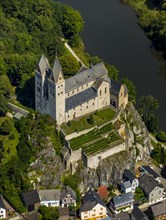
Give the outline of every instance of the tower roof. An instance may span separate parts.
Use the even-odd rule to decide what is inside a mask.
[[[63,74],[62,68],[58,58],[56,56],[55,62],[54,60],[53,70],[52,68],[53,79],[55,83],[58,81],[59,75],[60,73]]]
[[[38,64],[39,69],[41,74],[47,73],[45,72],[48,71],[50,68],[50,66],[47,58],[42,54],[42,55]]]

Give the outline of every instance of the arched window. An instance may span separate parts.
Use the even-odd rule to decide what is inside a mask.
[[[102,94],[102,90],[100,90],[100,97]]]
[[[105,87],[105,95],[107,92],[107,87]]]

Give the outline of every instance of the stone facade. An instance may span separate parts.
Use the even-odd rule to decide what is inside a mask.
[[[125,107],[128,102],[128,92],[126,86],[112,80],[108,76],[108,71],[102,62],[90,68],[85,69],[70,78],[64,79],[63,72],[58,58],[55,59],[54,65],[51,70],[48,60],[43,54],[37,67],[35,78],[35,106],[36,110],[43,114],[48,114],[56,120],[58,125],[60,125],[64,122],[77,118],[103,108],[111,104],[118,109],[122,107]]]

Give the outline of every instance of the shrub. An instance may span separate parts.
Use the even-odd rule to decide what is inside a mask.
[[[88,119],[88,123],[90,124],[94,124],[94,120],[93,115],[92,113]]]
[[[7,119],[3,121],[1,125],[0,130],[1,134],[6,135],[7,135],[11,132],[12,128],[12,124],[10,120]]]
[[[158,134],[156,136],[157,140],[158,140],[162,142],[166,142],[166,133],[163,131],[162,131],[158,132]]]
[[[15,138],[15,136],[13,132],[9,137],[10,140],[14,140]]]

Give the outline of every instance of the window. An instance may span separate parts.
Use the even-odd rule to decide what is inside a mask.
[[[63,94],[63,92],[60,93]]]
[[[61,84],[61,87],[63,87],[63,84]]]
[[[60,75],[59,80],[61,80],[62,79]]]
[[[79,88],[77,88],[77,91],[79,91]]]
[[[70,94],[71,93],[68,93],[68,97]]]
[[[97,210],[95,209],[92,211],[95,212]]]
[[[100,90],[100,97],[102,94],[102,90]]]
[[[85,217],[84,215],[84,218],[88,218],[87,214]]]
[[[99,215],[102,215],[104,213],[100,212]]]
[[[96,214],[92,214],[92,217],[96,216],[94,215]]]
[[[94,107],[94,102],[93,105]]]
[[[102,210],[103,210],[103,208],[99,209]]]
[[[82,89],[83,91],[83,87],[82,85]]]
[[[86,87],[88,87],[88,84],[86,84]]]
[[[72,91],[72,94],[74,94],[74,91]]]
[[[67,117],[69,118],[69,114]]]
[[[107,87],[105,87],[105,95],[107,92]]]
[[[60,86],[57,87],[60,88]]]
[[[88,106],[85,107],[88,109]]]
[[[60,94],[61,93],[58,93],[58,97]]]

